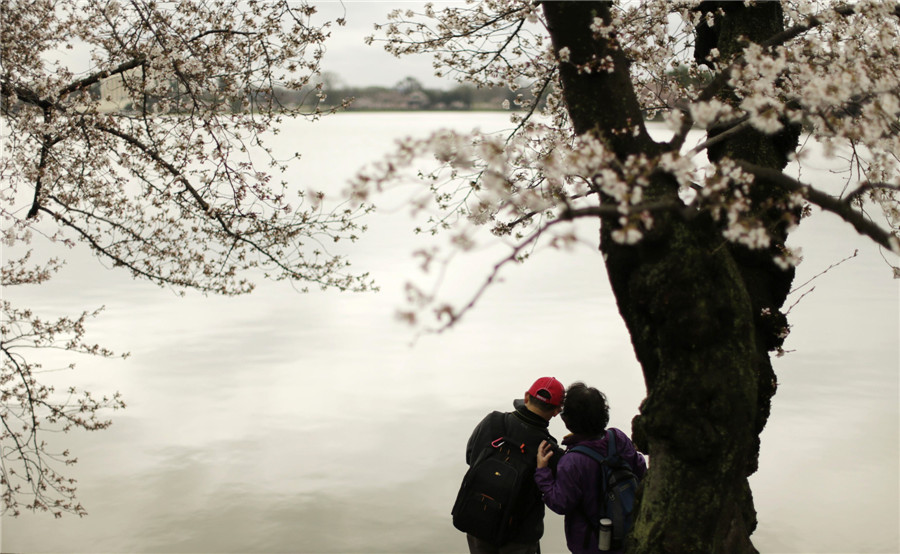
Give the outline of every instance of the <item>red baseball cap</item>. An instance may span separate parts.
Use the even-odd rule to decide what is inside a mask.
[[[543,377],[536,380],[527,392],[530,396],[543,401],[551,405],[556,407],[560,406],[563,402],[565,394],[565,388],[561,382],[553,377]]]

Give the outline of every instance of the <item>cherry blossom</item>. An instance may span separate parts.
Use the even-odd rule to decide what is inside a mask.
[[[505,159],[506,174],[488,169],[489,159],[472,159],[473,171],[452,173],[439,169],[425,178],[436,197],[435,210],[470,211],[465,218],[433,216],[444,225],[490,225],[494,233],[526,240],[537,233],[549,237],[571,233],[560,221],[617,210],[623,216],[613,238],[634,245],[659,211],[707,211],[724,223],[723,237],[759,249],[771,245],[765,226],[756,221],[751,200],[754,179],[765,171],[726,159],[703,166],[696,158],[727,136],[749,126],[767,134],[779,133],[787,124],[800,124],[811,139],[825,145],[830,157],[838,157],[838,146],[849,146],[853,154],[846,170],[857,189],[838,199],[784,173],[778,180],[806,201],[845,217],[882,247],[896,251],[900,173],[896,153],[900,151],[900,81],[898,8],[892,2],[859,2],[851,8],[826,2],[783,2],[786,31],[764,43],[747,43],[743,51],[726,58],[712,47],[701,64],[693,56],[697,25],[715,26],[718,14],[699,10],[697,2],[631,2],[613,6],[610,22],[597,18],[589,24],[596,37],[614,37],[628,57],[633,85],[646,118],[662,115],[675,133],[661,155],[619,161],[598,142],[586,147],[586,137],[574,137],[561,95],[558,67],[572,63],[569,47],[554,52],[546,33],[544,16],[529,3],[509,1],[469,1],[462,5],[427,4],[422,14],[395,10],[370,39],[396,55],[423,52],[433,53],[436,71],[479,86],[529,87],[539,100],[520,100],[499,156]],[[651,202],[641,193],[652,171],[670,172],[691,202],[678,204]],[[393,170],[435,152],[440,162],[445,145],[435,138],[417,143],[403,160],[393,160]],[[580,72],[610,71],[613,58],[599,57],[578,66]],[[689,129],[722,128],[698,145],[684,144]],[[389,171],[379,177],[370,174],[368,183],[383,187],[400,174]],[[796,224],[796,201],[782,205],[791,226]],[[713,94],[727,85],[737,101],[728,103]],[[883,228],[871,223],[872,209],[882,210]],[[638,133],[643,122],[637,121],[619,133]],[[474,133],[468,137],[473,146],[486,140]],[[793,263],[797,256],[778,257],[778,263]],[[802,164],[802,148],[791,159]],[[466,139],[455,136],[457,146]]]
[[[344,290],[370,290],[369,277],[349,272],[347,260],[329,252],[327,244],[356,238],[363,228],[358,220],[370,207],[349,208],[288,181],[284,171],[297,155],[281,160],[264,141],[286,117],[317,118],[327,114],[317,106],[323,94],[317,74],[331,23],[317,21],[315,6],[287,1],[201,0],[172,3],[109,1],[41,1],[4,3],[0,79],[3,153],[0,157],[0,217],[4,250],[2,287],[43,282],[59,268],[59,260],[27,266],[24,261],[49,242],[87,245],[101,262],[180,293],[187,290],[230,295],[250,292],[261,277]],[[98,312],[88,310],[79,316],[48,319],[4,300],[0,385],[2,485],[5,511],[16,514],[21,507],[55,513],[86,513],[75,497],[75,485],[60,472],[75,457],[50,451],[43,433],[71,429],[102,429],[110,423],[102,414],[125,405],[116,395],[98,399],[85,391],[62,394],[37,382],[40,364],[29,354],[35,347],[108,357],[114,353],[84,341],[85,323]],[[307,99],[300,105],[282,105],[278,92],[284,88],[305,91]]]

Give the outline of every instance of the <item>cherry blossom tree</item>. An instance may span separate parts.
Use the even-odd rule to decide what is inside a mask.
[[[438,131],[428,139],[403,141],[391,158],[358,174],[351,193],[359,200],[411,178],[407,168],[420,167],[425,157],[436,156],[440,168],[419,174],[430,192],[428,200],[416,199],[416,210],[431,214],[426,231],[448,239],[420,252],[424,270],[441,276],[448,259],[491,240],[509,248],[469,299],[446,302],[439,287],[409,286],[410,307],[402,317],[431,330],[447,329],[471,309],[504,267],[524,261],[539,244],[563,247],[578,239],[574,221],[596,218],[609,280],[645,378],[647,395],[633,424],[633,438],[651,459],[629,552],[756,552],[750,539],[757,520],[748,480],[758,467],[760,440],[778,384],[770,356],[779,355],[790,327],[783,309],[801,254],[785,245],[788,235],[811,209],[835,213],[879,248],[900,254],[900,162],[900,6],[894,2],[862,1],[847,5],[823,1],[743,2],[654,1],[640,2],[527,2],[511,0],[475,0],[460,4],[425,7],[422,13],[395,10],[372,38],[397,55],[431,51],[437,72],[480,86],[503,86],[533,92],[519,97],[513,131],[503,136]],[[822,145],[826,156],[844,165],[845,190],[838,196],[801,179],[805,156],[813,143]],[[660,117],[671,129],[665,139],[651,137],[647,120]],[[687,141],[693,129],[705,131],[701,142]]]
[[[229,295],[251,292],[254,280],[263,277],[344,290],[365,290],[372,286],[366,275],[350,274],[345,258],[330,253],[327,244],[355,238],[360,229],[357,218],[369,208],[325,205],[322,195],[285,181],[282,174],[292,159],[278,159],[263,141],[263,133],[274,133],[284,117],[320,117],[321,88],[314,87],[329,25],[314,23],[315,8],[302,2],[238,0],[197,0],[169,3],[140,0],[12,1],[3,1],[0,30],[2,155],[0,166],[4,288],[43,284],[61,267],[63,259],[45,255],[52,243],[89,248],[102,263],[182,293],[187,290]],[[117,394],[99,397],[73,388],[63,392],[41,382],[41,349],[60,349],[69,354],[115,355],[85,340],[85,324],[96,312],[49,318],[3,299],[2,373],[0,377],[0,470],[5,514],[18,514],[21,508],[83,515],[85,510],[75,497],[75,484],[63,472],[76,458],[69,452],[58,452],[44,439],[57,431],[102,429],[109,425],[108,410],[125,407]],[[305,90],[309,96],[301,106],[280,105],[278,91],[284,89]]]

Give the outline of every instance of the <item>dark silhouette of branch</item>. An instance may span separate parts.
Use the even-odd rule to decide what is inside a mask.
[[[41,148],[39,156],[38,172],[35,184],[35,188],[32,205],[27,214],[26,219],[34,218],[37,214],[40,207],[40,198],[42,191],[46,167],[51,148],[60,140],[55,139],[49,135],[43,134],[41,142]],[[53,111],[48,108],[44,108],[44,120],[48,125],[52,119]]]
[[[674,201],[663,201],[659,202],[652,202],[637,204],[628,207],[624,209],[617,205],[609,205],[591,206],[583,208],[567,208],[560,214],[560,219],[565,220],[572,220],[587,217],[619,217],[630,214],[647,212],[652,213],[668,212],[685,213],[685,208],[684,204]]]
[[[696,146],[690,151],[689,156],[697,154],[710,147],[729,138],[750,126],[749,117],[750,116],[746,115],[733,122],[733,126],[717,134],[713,137]]]
[[[865,182],[844,198],[844,203],[851,204],[856,199],[865,193],[871,190],[880,190],[878,189],[900,191],[900,186],[890,184],[881,182]]]
[[[773,36],[760,45],[766,48],[783,44],[805,32],[819,26],[824,22],[818,17],[814,15],[809,18],[805,24],[798,24]],[[835,13],[842,16],[849,16],[856,13],[856,8],[852,5],[843,5],[835,8]],[[900,19],[900,4],[896,4],[893,14]]]
[[[132,69],[142,66],[148,62],[147,57],[143,56],[138,56],[111,69],[98,72],[74,82],[60,90],[59,95],[61,97],[87,88],[111,76],[124,73]]]
[[[801,193],[807,200],[825,210],[837,215],[850,224],[861,234],[868,237],[881,246],[889,250],[900,253],[900,244],[895,236],[869,220],[860,212],[854,209],[845,201],[818,190],[789,176],[778,170],[752,164],[735,159],[736,164],[744,170],[756,176],[769,181],[790,190]]]

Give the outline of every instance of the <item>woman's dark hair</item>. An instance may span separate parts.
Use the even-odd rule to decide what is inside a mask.
[[[567,389],[563,406],[562,418],[567,428],[573,433],[591,436],[600,434],[605,430],[609,420],[609,409],[605,395],[596,388],[586,386],[583,382],[575,382]]]

